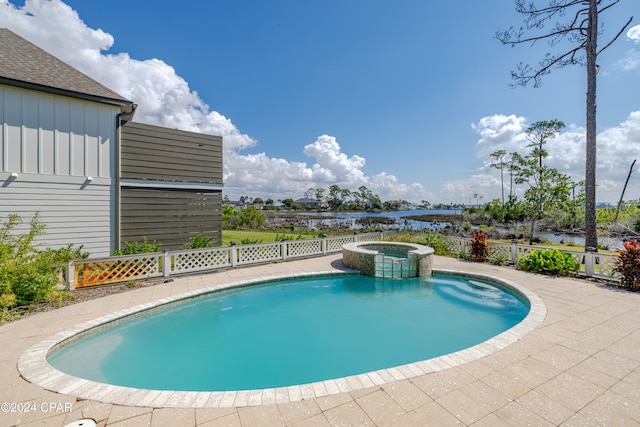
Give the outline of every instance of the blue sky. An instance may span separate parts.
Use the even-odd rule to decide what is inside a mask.
[[[496,2],[462,1],[435,2],[415,1],[235,1],[229,0],[165,2],[141,1],[31,0],[27,2],[0,0],[0,23],[141,105],[134,120],[178,128],[222,134],[225,142],[225,193],[234,199],[242,195],[278,198],[301,197],[306,188],[336,185],[354,190],[363,184],[386,200],[468,203],[476,192],[486,201],[500,196],[499,172],[488,167],[490,153],[498,149],[525,152],[524,127],[538,120],[560,119],[568,129],[549,145],[549,164],[579,180],[584,177],[585,70],[579,66],[557,70],[545,78],[542,88],[510,88],[510,72],[520,60],[534,65],[549,49],[546,43],[508,47],[495,40],[494,32],[522,22],[511,1]],[[598,157],[598,201],[617,201],[631,160],[640,156],[640,26],[626,33],[599,58],[598,117],[600,137]],[[604,24],[601,44],[633,15],[640,15],[640,2],[623,0],[600,19]],[[625,199],[640,198],[640,175],[634,175]]]

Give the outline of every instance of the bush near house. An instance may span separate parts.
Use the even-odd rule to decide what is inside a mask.
[[[90,254],[82,251],[82,247],[74,249],[71,245],[58,249],[48,249],[40,250],[34,247],[34,239],[44,233],[45,226],[40,220],[39,214],[37,213],[31,218],[29,232],[17,233],[15,229],[23,222],[21,217],[17,214],[10,214],[0,225],[0,309],[3,316],[10,309],[51,298],[55,294],[54,289],[59,280],[57,269],[72,259],[85,258]]]
[[[159,252],[161,249],[161,245],[154,240],[153,242],[149,242],[146,236],[143,236],[143,242],[124,242],[124,248],[116,250],[112,254],[112,256],[119,256],[139,254],[143,254]]]

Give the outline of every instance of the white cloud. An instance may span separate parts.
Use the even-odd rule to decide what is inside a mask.
[[[413,200],[426,199],[429,195],[420,184],[400,184],[394,176],[384,173],[369,177],[362,171],[366,159],[357,155],[350,156],[342,152],[335,138],[327,135],[320,136],[315,142],[304,147],[304,154],[316,160],[313,165],[268,157],[267,153],[241,154],[241,150],[256,146],[255,140],[237,129],[230,119],[211,109],[173,68],[160,59],[133,60],[127,53],[112,54],[106,53],[114,44],[114,37],[102,30],[89,28],[74,10],[60,0],[26,0],[23,7],[17,7],[5,0],[0,0],[0,27],[8,28],[139,105],[134,121],[223,136],[225,193],[235,198],[243,195],[275,197],[300,197],[308,187],[337,185],[354,190],[363,184],[384,200],[402,198]]]
[[[481,138],[477,144],[477,155],[481,158],[489,158],[490,154],[500,149],[504,149],[508,152],[516,151],[526,140],[524,133],[526,118],[513,115],[505,116],[500,113],[480,119],[478,123],[471,125],[473,130],[480,134]]]
[[[632,27],[628,30],[626,34],[627,38],[633,41],[635,41],[635,43],[640,43],[640,25],[635,25],[637,26]]]
[[[616,67],[620,68],[626,71],[640,70],[640,52],[636,49],[630,49],[625,53],[624,57],[617,62]],[[627,39],[640,45],[640,25],[636,25],[628,30],[626,34]]]
[[[457,195],[463,199],[478,193],[490,199],[500,197],[500,181],[499,172],[489,166],[493,159],[489,157],[492,152],[503,149],[510,153],[516,151],[522,154],[528,152],[526,133],[527,123],[523,117],[496,115],[485,117],[471,126],[481,136],[476,145],[478,157],[486,162],[480,173],[467,179],[448,183],[443,190],[448,194]],[[631,113],[625,121],[614,127],[601,131],[597,136],[597,199],[601,201],[616,201],[619,196],[630,165],[633,159],[640,159],[640,110]],[[547,164],[570,176],[576,181],[584,180],[585,169],[585,130],[579,127],[569,126],[546,145],[549,156],[546,160]],[[628,200],[640,197],[640,192],[637,184],[628,189],[624,199]],[[505,180],[505,187],[508,187],[508,176]]]

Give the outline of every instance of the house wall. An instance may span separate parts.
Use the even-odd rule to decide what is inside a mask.
[[[222,165],[222,137],[178,130],[132,122],[122,127],[121,164],[121,178],[126,179],[198,183],[223,184]]]
[[[115,166],[116,116],[120,111],[119,107],[2,85],[0,85],[0,222],[12,213],[18,213],[27,224],[35,212],[40,212],[41,220],[47,225],[46,234],[37,241],[46,247],[56,248],[70,244],[81,245],[94,256],[109,255],[115,247],[114,231],[115,225]],[[10,177],[13,172],[19,176],[15,179]],[[21,229],[28,229],[24,223]]]
[[[162,249],[179,249],[192,238],[198,235],[211,236],[215,244],[220,245],[222,225],[221,220],[221,191],[206,192],[195,190],[158,189],[125,187],[122,191],[121,206],[121,242],[142,242],[145,236],[150,241],[155,240],[162,245]]]
[[[221,217],[222,205],[222,137],[177,130],[130,122],[121,128],[121,173],[120,244],[122,248],[126,242],[141,242],[145,236],[148,241],[156,241],[161,244],[163,249],[177,249],[197,235],[211,236],[216,245],[221,245],[222,225]]]

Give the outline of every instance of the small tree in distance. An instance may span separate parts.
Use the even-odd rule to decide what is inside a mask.
[[[550,208],[564,204],[569,201],[572,182],[568,176],[559,172],[555,169],[543,165],[543,159],[549,155],[544,147],[548,140],[554,138],[558,132],[564,125],[561,121],[553,120],[549,121],[538,121],[527,128],[526,132],[530,143],[526,146],[534,149],[524,157],[515,152],[513,156],[518,164],[516,179],[517,184],[527,183],[529,187],[525,192],[524,197],[527,208],[527,215],[530,220],[530,229],[529,240],[532,245],[536,221],[543,217],[546,211]]]
[[[497,161],[489,166],[500,170],[501,182],[501,196],[502,206],[504,207],[505,202],[504,193],[504,176],[503,172],[508,163],[504,159],[506,154],[506,150],[499,150],[489,155]]]

